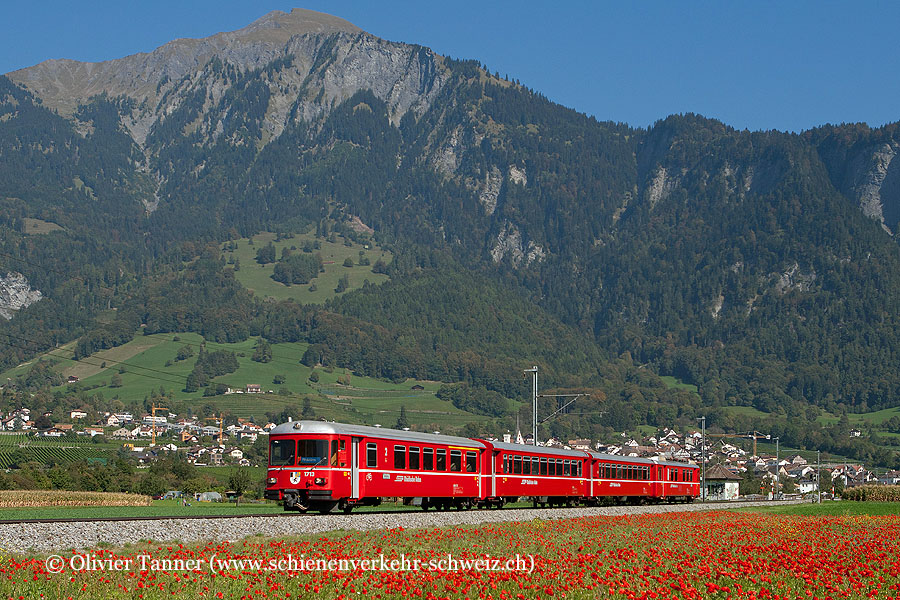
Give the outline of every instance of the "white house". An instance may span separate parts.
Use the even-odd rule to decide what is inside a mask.
[[[716,501],[731,500],[738,500],[740,493],[739,491],[742,478],[721,465],[715,465],[707,469],[704,484],[706,488],[706,495],[707,499]]]

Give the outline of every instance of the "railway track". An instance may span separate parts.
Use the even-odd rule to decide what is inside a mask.
[[[774,505],[771,501],[741,500],[734,500],[726,502],[715,502],[684,504],[665,504],[578,506],[566,508],[534,508],[529,505],[514,505],[501,508],[475,508],[461,511],[456,509],[425,512],[420,509],[396,510],[356,510],[351,516],[364,516],[424,514],[446,515],[451,514],[494,513],[498,511],[535,510],[547,511],[547,516],[552,517],[554,513],[567,510],[610,509],[642,509],[648,511],[655,507],[659,508],[661,513],[669,507],[684,507],[691,506],[706,510],[724,509],[744,505]],[[162,515],[119,517],[65,518],[0,519],[0,526],[11,525],[83,523],[122,523],[148,521],[161,521],[174,520],[178,521],[265,518],[298,518],[311,519],[341,516],[339,512],[329,515],[322,515],[315,513],[279,512],[277,513],[256,513],[201,515]],[[780,500],[777,504],[789,504],[794,502]]]

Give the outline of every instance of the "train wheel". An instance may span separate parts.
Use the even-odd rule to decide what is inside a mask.
[[[344,513],[348,515],[351,514],[353,508],[351,504],[346,504],[342,509]]]

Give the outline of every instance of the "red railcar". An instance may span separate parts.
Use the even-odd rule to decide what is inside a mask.
[[[266,498],[283,500],[286,510],[317,510],[324,513],[340,508],[348,513],[355,505],[378,504],[383,497],[401,497],[425,508],[469,507],[482,497],[481,462],[485,447],[482,442],[460,437],[315,421],[297,421],[279,425],[270,432],[270,454]]]
[[[570,505],[580,501],[585,495],[585,478],[587,458],[586,452],[479,440],[484,444],[490,454],[485,466],[484,476],[487,481],[483,486],[485,493],[482,503],[489,505],[499,506],[522,497],[531,498],[534,505]]]
[[[605,499],[613,499],[621,501],[682,501],[689,502],[699,496],[700,484],[698,466],[677,462],[659,461],[647,459],[589,452],[590,457],[590,474],[586,496],[590,502],[599,502]]]
[[[692,501],[699,493],[698,466],[570,450],[511,444],[451,436],[315,421],[299,421],[281,424],[270,432],[270,452],[266,498],[283,501],[286,510],[330,512],[339,508],[349,513],[354,506],[379,504],[382,497],[399,497],[409,504],[429,508],[466,508],[474,505],[497,506],[521,498],[528,498],[537,506],[614,501]]]

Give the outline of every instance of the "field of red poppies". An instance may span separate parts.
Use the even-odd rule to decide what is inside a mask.
[[[525,522],[462,528],[368,532],[337,532],[328,536],[282,540],[251,538],[241,542],[194,546],[144,544],[114,551],[68,552],[59,557],[8,558],[4,561],[0,595],[11,598],[192,598],[467,598],[504,599],[545,598],[747,598],[751,599],[808,598],[900,598],[900,516],[813,517],[710,512]]]

